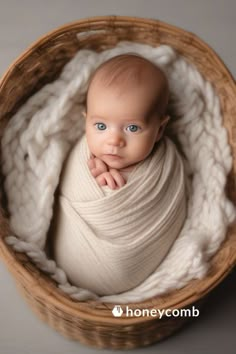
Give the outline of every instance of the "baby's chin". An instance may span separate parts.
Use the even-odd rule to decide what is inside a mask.
[[[139,162],[126,161],[122,158],[115,157],[111,156],[103,156],[102,160],[106,163],[109,168],[113,168],[119,170],[123,170],[125,171],[132,170],[132,168]]]
[[[114,156],[110,156],[106,155],[107,156],[102,156],[102,160],[111,168],[118,169],[122,169],[128,167],[130,164],[127,162],[121,157]]]

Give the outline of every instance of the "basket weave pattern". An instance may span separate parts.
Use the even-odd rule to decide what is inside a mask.
[[[64,26],[48,34],[36,42],[11,65],[0,83],[0,138],[8,121],[25,101],[42,87],[58,77],[63,67],[74,55],[80,49],[84,48],[100,51],[114,47],[120,40],[128,40],[147,44],[153,46],[164,44],[170,45],[197,67],[203,76],[213,84],[220,99],[222,109],[224,124],[227,130],[234,160],[233,168],[228,178],[226,193],[231,201],[236,202],[236,124],[234,118],[236,114],[236,89],[235,82],[225,66],[212,49],[193,34],[158,21],[129,17],[106,16],[82,20]],[[168,336],[183,325],[187,319],[180,317],[164,317],[160,319],[149,317],[139,317],[135,318],[127,317],[114,318],[111,311],[114,305],[94,301],[76,302],[72,300],[59,290],[54,282],[34,266],[25,254],[14,252],[4,241],[4,237],[10,235],[10,229],[8,220],[6,199],[3,194],[1,204],[2,208],[0,216],[0,255],[15,278],[18,287],[36,314],[54,328],[67,337],[78,340],[82,343],[102,348],[124,349],[144,346]],[[212,259],[210,271],[204,279],[192,281],[183,289],[136,304],[128,304],[131,309],[165,308],[172,309],[188,308],[194,305],[199,307],[210,291],[226,276],[236,263],[236,227],[232,226],[228,231],[227,238],[222,247]]]

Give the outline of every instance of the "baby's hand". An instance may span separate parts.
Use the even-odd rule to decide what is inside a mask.
[[[108,166],[100,159],[96,157],[93,157],[88,160],[88,166],[91,172],[91,173],[96,180],[99,185],[99,186],[103,186],[107,185],[112,189],[117,189],[123,186],[126,182],[124,178],[119,172],[119,171],[115,169],[111,169],[109,170]]]
[[[124,178],[117,169],[111,169],[108,171],[104,172],[98,176],[97,175],[96,180],[100,186],[103,186],[108,185],[110,189],[118,189],[125,185],[126,183],[125,179]]]
[[[93,157],[88,160],[88,166],[92,174],[95,178],[105,172],[108,171],[108,166],[100,159],[96,157]]]

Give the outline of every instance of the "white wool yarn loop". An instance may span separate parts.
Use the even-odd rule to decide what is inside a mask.
[[[223,126],[219,100],[210,83],[206,81],[194,67],[169,46],[152,47],[142,44],[123,41],[114,48],[98,53],[88,50],[80,50],[71,61],[67,63],[58,79],[52,83],[46,85],[26,102],[12,118],[4,132],[2,143],[3,172],[6,177],[5,188],[7,194],[9,210],[11,215],[10,224],[12,232],[16,235],[7,237],[6,242],[17,251],[27,253],[38,267],[50,275],[58,284],[59,288],[75,300],[82,301],[93,299],[99,301],[121,303],[142,301],[149,298],[183,286],[194,278],[202,278],[207,272],[210,258],[219,248],[225,237],[228,226],[235,221],[236,214],[234,206],[226,197],[224,190],[227,176],[232,166],[232,156],[227,140],[226,130]],[[102,62],[116,55],[131,51],[139,53],[160,67],[167,75],[171,92],[171,109],[175,114],[168,128],[168,134],[176,136],[181,146],[187,173],[191,181],[189,186],[188,214],[181,233],[166,258],[154,273],[145,281],[137,287],[119,295],[99,297],[85,289],[80,289],[68,283],[64,270],[58,268],[55,262],[47,258],[44,248],[53,210],[54,193],[59,181],[62,166],[71,146],[84,134],[84,123],[82,118],[83,104],[90,75]]]

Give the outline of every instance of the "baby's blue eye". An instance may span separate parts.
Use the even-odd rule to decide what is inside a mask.
[[[130,125],[126,128],[131,132],[137,132],[139,128],[137,125]]]
[[[103,123],[96,123],[95,125],[98,130],[105,130],[106,129],[106,125]]]

